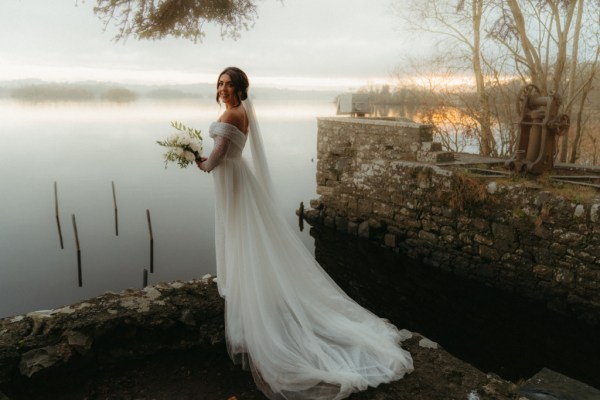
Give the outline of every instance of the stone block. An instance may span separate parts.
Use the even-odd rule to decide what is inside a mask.
[[[332,196],[334,193],[334,188],[323,185],[318,185],[316,190],[317,194],[318,194],[322,196]]]
[[[432,151],[418,151],[416,154],[416,159],[418,162],[429,163],[438,163],[451,162],[455,161],[454,153],[450,152]]]
[[[564,268],[556,268],[554,271],[554,278],[555,282],[568,285],[572,283],[574,280],[574,272]]]
[[[431,243],[434,244],[438,241],[438,236],[433,233],[422,230],[420,232],[419,230],[418,237],[421,239]]]
[[[595,223],[599,221],[600,221],[600,204],[598,203],[594,203],[596,204],[591,205],[590,210],[590,221]]]
[[[369,223],[368,221],[364,221],[358,225],[358,229],[357,232],[359,237],[366,238],[368,239],[370,236],[370,230]]]
[[[402,205],[404,202],[404,197],[402,193],[400,192],[395,192],[390,195],[390,199],[391,203],[397,206]]]
[[[337,230],[342,231],[347,231],[348,225],[348,220],[346,217],[340,216],[339,215],[335,217],[335,226]]]
[[[484,245],[480,245],[479,248],[479,256],[483,259],[491,261],[497,261],[501,258],[497,250],[491,247],[486,246]]]
[[[490,224],[487,220],[480,218],[475,218],[470,221],[470,225],[474,228],[480,232],[489,232],[490,228]]]
[[[422,142],[421,145],[420,150],[424,152],[441,152],[443,151],[442,146],[442,144],[438,142]]]
[[[392,219],[394,215],[394,211],[393,209],[389,204],[381,202],[375,202],[374,201],[372,211],[373,209],[373,214],[378,217]]]
[[[70,357],[71,353],[69,348],[63,344],[60,344],[55,346],[48,346],[31,350],[23,354],[19,365],[19,369],[22,375],[29,377],[40,371],[56,365],[64,364]]]
[[[358,213],[362,215],[369,215],[372,213],[373,207],[372,201],[368,199],[363,198],[359,198],[361,199],[358,199]]]
[[[568,244],[566,245],[572,244],[581,243],[584,238],[584,236],[580,234],[573,232],[564,232],[558,239],[559,243]]]
[[[431,142],[430,141],[431,145],[430,151],[438,152],[442,152],[443,151],[442,144],[438,142]]]
[[[310,207],[314,209],[321,209],[323,205],[322,204],[320,200],[321,199],[311,199],[310,202]]]
[[[546,368],[544,368],[534,376],[521,385],[518,391],[519,394],[531,400],[564,399],[591,400],[600,399],[600,391],[588,385]]]
[[[394,248],[396,245],[396,235],[388,233],[384,235],[384,245],[388,247]]]
[[[484,236],[479,234],[475,234],[473,238],[473,241],[476,243],[484,245],[490,247],[494,246],[494,241]]]
[[[359,224],[355,222],[350,221],[349,223],[348,221],[347,232],[350,234],[354,236],[357,236],[358,234],[358,230]]]
[[[358,202],[356,198],[354,197],[349,197],[348,200],[347,207],[349,211],[356,211],[358,208]]]

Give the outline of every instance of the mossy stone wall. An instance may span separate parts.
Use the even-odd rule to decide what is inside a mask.
[[[525,178],[520,180],[475,177],[449,165],[420,161],[424,155],[433,153],[430,127],[407,122],[386,121],[352,118],[320,118],[318,122],[317,191],[320,197],[305,214],[308,220],[322,223],[348,233],[370,239],[436,267],[545,302],[551,309],[565,313],[573,313],[591,323],[600,323],[600,193],[578,196],[577,191],[569,193],[559,188],[535,184]]]

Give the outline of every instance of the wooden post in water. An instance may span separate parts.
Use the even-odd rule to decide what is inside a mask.
[[[116,192],[115,188],[114,181],[112,181],[112,187],[113,201],[114,207],[115,227],[115,231],[117,237],[118,235],[118,211],[116,197]]]
[[[299,218],[299,227],[300,231],[303,231],[304,225],[304,206],[303,202],[300,202],[299,210],[298,214]]]
[[[61,249],[64,249],[63,237],[62,234],[59,215],[58,197],[57,194],[57,183],[55,180],[54,184],[54,188],[55,206],[55,214],[58,231]]]
[[[145,269],[143,271],[143,288],[147,287],[148,285],[148,271],[149,270]]]
[[[79,241],[77,228],[75,214],[72,214],[72,219],[75,237],[77,254],[77,258],[78,278],[78,283],[79,287],[82,287],[82,275],[81,260],[81,256],[80,245]]]
[[[153,246],[153,235],[151,221],[150,212],[148,208],[146,211],[149,232],[150,244],[150,273],[154,273],[154,265]]]

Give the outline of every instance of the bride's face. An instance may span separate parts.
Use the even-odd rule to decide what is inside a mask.
[[[235,89],[231,77],[227,74],[222,74],[219,78],[217,89],[220,100],[227,105],[232,106],[236,106],[238,101],[235,95]]]

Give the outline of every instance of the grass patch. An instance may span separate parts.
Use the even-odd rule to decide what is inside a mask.
[[[596,198],[600,198],[600,191],[596,188],[589,186],[574,184],[551,179],[552,174],[546,174],[535,176],[524,174],[516,174],[503,178],[495,179],[498,185],[505,186],[517,185],[526,188],[541,189],[546,191],[556,197],[561,197],[569,201],[576,203],[587,203]]]
[[[562,197],[574,203],[581,204],[590,202],[592,199],[600,197],[600,193],[597,188],[582,185],[578,185],[567,183],[552,181],[552,182],[548,191],[554,195]]]
[[[482,180],[472,176],[467,172],[456,171],[451,178],[452,181],[449,202],[450,207],[457,210],[464,211],[465,208],[486,202],[490,197],[487,187],[482,181]]]

